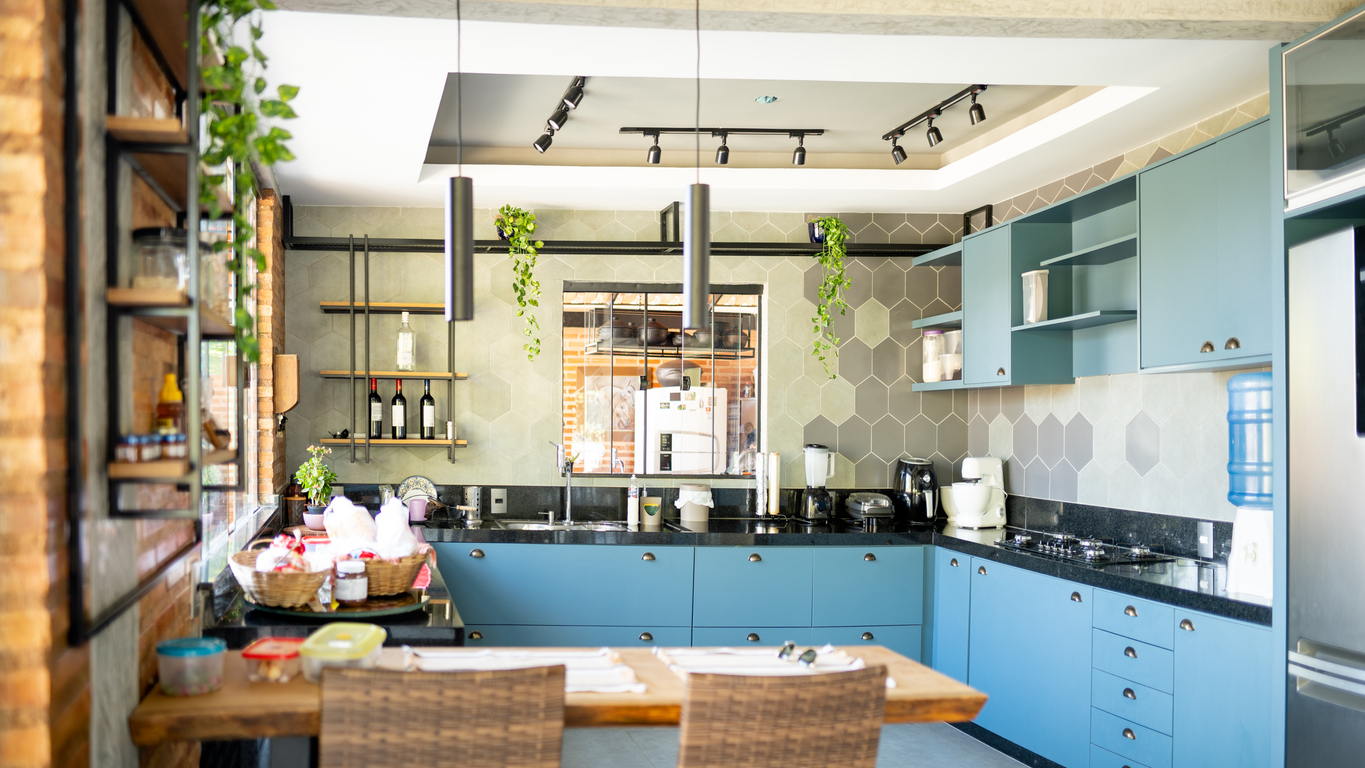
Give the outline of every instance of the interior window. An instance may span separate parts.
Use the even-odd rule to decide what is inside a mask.
[[[760,434],[761,285],[713,285],[711,327],[687,332],[682,329],[682,285],[566,282],[563,300],[563,438],[570,453],[576,455],[574,472],[606,474],[667,475],[735,475],[752,473]]]

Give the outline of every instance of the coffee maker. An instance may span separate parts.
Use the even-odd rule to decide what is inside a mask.
[[[939,487],[932,461],[926,459],[907,457],[899,460],[895,474],[892,497],[898,515],[904,518],[912,525],[933,525],[937,518]]]
[[[797,517],[807,520],[825,520],[833,517],[833,501],[825,486],[828,478],[834,474],[836,453],[830,451],[826,445],[810,444],[804,447],[806,487],[797,510]]]

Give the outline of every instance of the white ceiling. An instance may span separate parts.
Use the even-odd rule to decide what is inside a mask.
[[[985,84],[1041,86],[1100,86],[1098,91],[1026,128],[936,170],[893,167],[847,169],[819,168],[817,139],[807,141],[811,157],[807,168],[718,168],[704,156],[700,180],[711,185],[714,210],[962,211],[1012,196],[1076,172],[1243,102],[1267,90],[1267,41],[1111,40],[827,35],[702,30],[702,79],[898,84]],[[269,80],[301,86],[295,106],[301,117],[286,123],[296,160],[276,167],[281,189],[299,205],[389,205],[439,207],[443,200],[442,178],[454,174],[455,166],[423,165],[448,73],[456,70],[456,23],[449,20],[275,12],[267,15],[262,47],[270,57]],[[697,70],[695,33],[662,29],[465,22],[460,66],[467,72],[554,76],[565,86],[573,75],[607,78],[693,78]],[[680,197],[698,173],[682,168],[654,167],[466,165],[463,172],[475,179],[476,205],[493,208],[505,203],[541,208],[659,209]],[[785,119],[824,128],[821,109],[841,109],[839,102]],[[548,117],[550,104],[518,105],[509,114],[525,110]],[[464,129],[477,135],[504,128],[470,124],[470,111]],[[903,120],[930,105],[906,105]],[[877,138],[895,123],[868,127]],[[562,136],[570,147],[575,116]]]

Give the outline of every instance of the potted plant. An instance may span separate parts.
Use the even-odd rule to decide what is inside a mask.
[[[523,209],[505,204],[499,210],[499,214],[495,221],[501,239],[508,241],[509,254],[513,260],[513,287],[519,307],[517,316],[526,318],[523,334],[529,340],[522,346],[529,360],[534,361],[541,351],[538,320],[531,310],[537,306],[540,295],[540,284],[534,278],[534,269],[537,263],[538,249],[544,246],[544,242],[530,239],[538,227],[535,215]]]
[[[848,229],[838,217],[829,216],[815,219],[809,223],[812,241],[820,243],[823,248],[813,256],[823,268],[823,278],[818,290],[817,313],[813,320],[815,336],[812,354],[819,359],[830,379],[836,379],[837,347],[841,340],[832,332],[832,312],[837,309],[840,315],[844,315],[848,306],[841,294],[852,284],[845,272],[846,242],[849,235]]]
[[[337,478],[336,473],[323,462],[323,457],[332,453],[330,448],[309,445],[308,450],[312,457],[300,466],[295,477],[309,501],[308,510],[309,514],[321,514],[330,498],[332,484]]]

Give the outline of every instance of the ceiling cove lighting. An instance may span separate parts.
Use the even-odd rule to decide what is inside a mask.
[[[939,128],[933,125],[933,120],[942,116],[943,111],[970,98],[969,118],[972,125],[985,121],[986,117],[984,109],[977,101],[977,96],[989,87],[984,84],[973,84],[884,134],[881,139],[892,141],[892,156],[898,166],[906,157],[905,150],[898,145],[897,140],[916,126],[927,124],[926,139],[930,147],[938,146],[944,139],[942,132]]]
[[[717,149],[715,162],[719,165],[727,165],[731,150],[728,146],[728,137],[732,135],[754,135],[785,136],[798,140],[798,146],[793,154],[792,163],[799,166],[805,164],[806,152],[804,145],[804,137],[823,135],[825,129],[747,128],[695,127],[623,127],[619,129],[619,134],[640,134],[655,140],[647,155],[647,163],[659,165],[660,155],[658,144],[660,135],[707,135],[721,139],[721,144]]]

